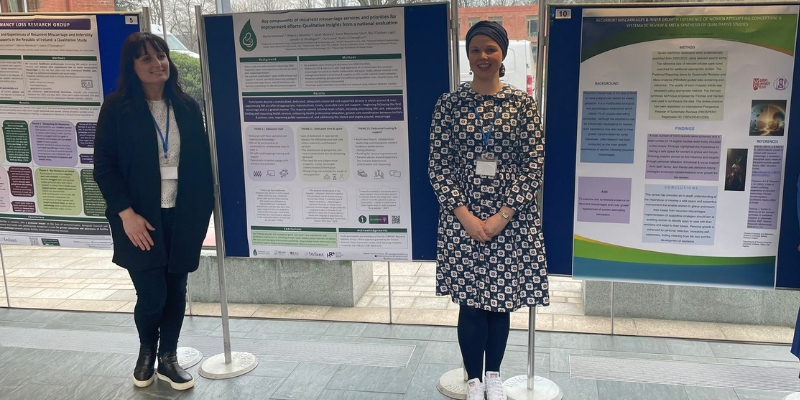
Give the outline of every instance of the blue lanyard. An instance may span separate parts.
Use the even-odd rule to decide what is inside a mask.
[[[477,106],[474,107],[476,115],[481,121],[481,130],[483,139],[484,149],[485,151],[488,147],[489,139],[493,133],[494,129],[494,119],[496,119],[500,109],[498,106],[495,106],[494,118],[492,121],[488,131],[485,129],[485,124],[483,118],[479,112]]]
[[[170,127],[170,107],[167,102],[166,121],[166,139],[157,122],[151,112],[151,117],[153,121],[161,142],[164,155],[164,159],[167,160],[168,158],[169,131]]]

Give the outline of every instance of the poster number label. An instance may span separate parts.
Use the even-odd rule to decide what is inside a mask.
[[[126,24],[131,25],[137,25],[138,23],[138,16],[126,16],[125,19]]]
[[[559,9],[555,10],[555,18],[558,19],[571,19],[571,9]]]

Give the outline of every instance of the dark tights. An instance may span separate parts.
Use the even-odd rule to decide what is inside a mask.
[[[487,311],[467,306],[461,305],[459,313],[458,328],[458,339],[465,367],[469,380],[476,378],[482,378],[483,374],[484,354],[486,371],[499,371],[504,354],[509,334],[510,324],[510,313]]]

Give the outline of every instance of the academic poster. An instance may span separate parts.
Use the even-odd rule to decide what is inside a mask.
[[[404,26],[402,8],[381,8],[361,10],[244,14],[233,15],[243,142],[248,237],[251,257],[363,260],[411,260],[411,234]]]
[[[47,245],[77,247],[110,248],[112,244],[109,227],[104,215],[105,201],[92,177],[94,132],[103,96],[96,20],[94,16],[65,15],[56,17],[0,17],[0,123],[2,127],[0,145],[0,244]]]
[[[587,9],[583,11],[574,236],[574,276],[578,278],[744,287],[773,287],[779,235],[783,177],[792,91],[799,6],[777,6]]]

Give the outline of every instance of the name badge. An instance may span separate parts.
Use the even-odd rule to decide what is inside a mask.
[[[497,165],[497,161],[477,160],[476,163],[476,174],[487,177],[493,177],[496,175]]]
[[[178,179],[178,167],[173,166],[171,167],[163,167],[163,165],[160,169],[161,177],[162,180],[167,180]]]

